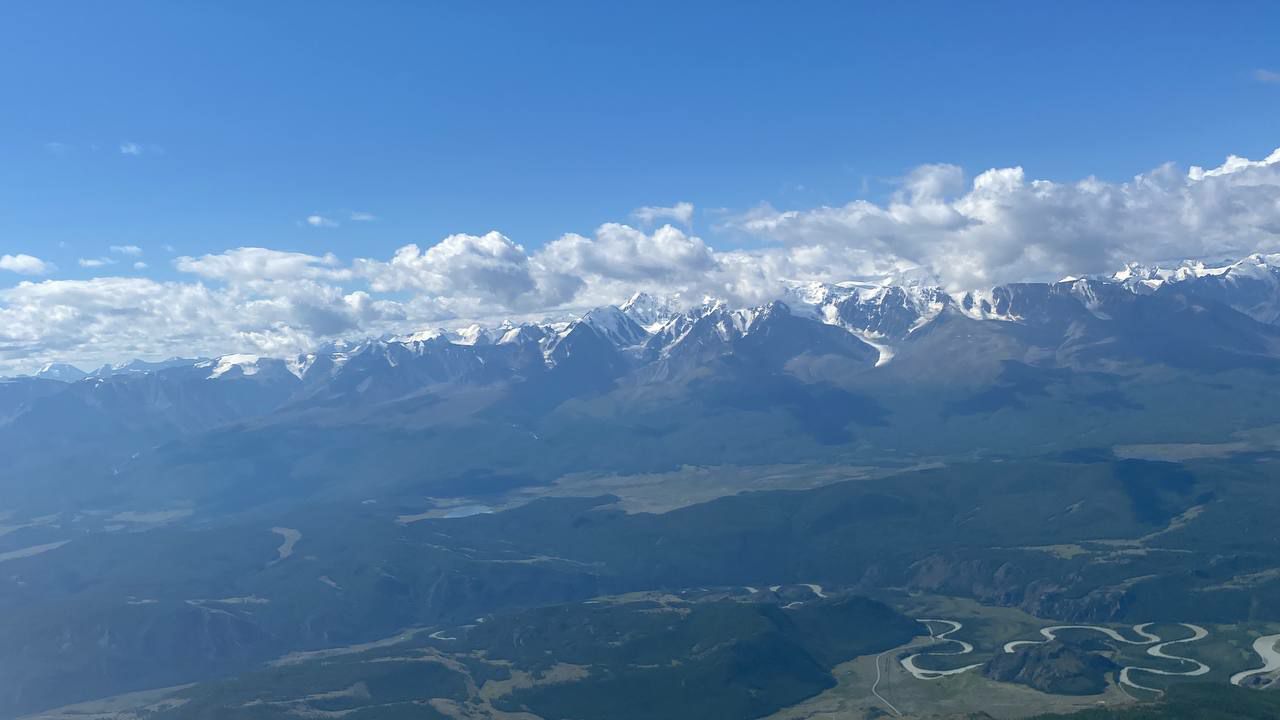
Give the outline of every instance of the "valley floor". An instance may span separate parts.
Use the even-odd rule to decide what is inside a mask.
[[[827,720],[886,717],[929,719],[968,717],[977,714],[1002,720],[1016,720],[1046,714],[1145,706],[1159,697],[1117,684],[1119,673],[1109,673],[1104,691],[1086,695],[1057,694],[986,677],[980,666],[991,658],[1018,646],[1041,643],[1045,632],[1088,642],[1120,637],[1124,641],[1108,643],[1117,661],[1159,665],[1167,655],[1148,652],[1153,643],[1179,637],[1177,623],[1155,623],[1137,633],[1128,626],[1088,626],[1054,631],[1052,623],[1013,608],[986,606],[966,598],[887,591],[882,599],[909,616],[930,617],[909,642],[839,663],[831,670],[835,685],[767,716],[769,720]],[[360,718],[399,717],[402,710],[420,709],[429,716],[466,720],[538,720],[544,716],[512,708],[507,700],[516,693],[580,682],[601,671],[601,667],[560,662],[520,666],[464,647],[473,626],[411,629],[381,641],[286,656],[270,664],[276,671],[315,673],[336,662],[382,663],[427,662],[462,673],[466,687],[451,697],[435,697],[427,686],[394,703],[364,705]],[[1176,654],[1213,667],[1202,679],[1229,687],[1246,670],[1264,682],[1274,682],[1280,672],[1262,662],[1275,652],[1274,643],[1259,651],[1277,625],[1212,625],[1203,637],[1184,638]],[[607,608],[649,607],[682,616],[700,603],[731,601],[747,605],[764,600],[786,610],[822,605],[843,594],[839,589],[800,585],[629,594],[598,598],[576,606],[598,613]],[[134,693],[30,715],[24,720],[142,720],[153,717],[183,717],[186,704],[206,702],[221,691],[217,682]],[[350,712],[325,712],[323,703],[370,697],[362,681],[345,688],[307,693],[266,703],[293,717],[344,717]],[[1167,689],[1180,680],[1173,671],[1167,676],[1145,675],[1143,680]],[[1165,663],[1170,669],[1185,670],[1177,660]],[[235,690],[254,692],[251,684]]]

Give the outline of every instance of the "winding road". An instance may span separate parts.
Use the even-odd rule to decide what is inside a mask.
[[[895,715],[901,717],[902,713],[897,708],[878,692],[878,687],[882,678],[880,662],[884,655],[893,650],[887,650],[875,656],[875,666],[876,672],[875,679],[871,688],[872,694],[888,707]]]
[[[1230,679],[1231,684],[1241,686],[1248,677],[1274,672],[1280,669],[1280,651],[1278,651],[1278,643],[1280,643],[1280,634],[1259,637],[1253,644],[1253,649],[1262,659],[1264,663],[1263,667],[1236,673]],[[1272,679],[1267,685],[1276,682]]]

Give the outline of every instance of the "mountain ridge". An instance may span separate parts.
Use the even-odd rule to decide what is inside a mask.
[[[901,285],[797,284],[784,299],[742,309],[714,300],[680,312],[664,299],[638,294],[622,306],[598,307],[569,322],[512,324],[366,340],[285,359],[235,353],[211,359],[125,363],[72,382],[33,377],[0,381],[0,449],[11,461],[0,475],[0,493],[12,501],[45,504],[63,481],[83,493],[110,493],[131,477],[140,493],[178,492],[156,479],[193,472],[213,489],[245,481],[258,490],[323,476],[303,493],[341,485],[341,467],[363,475],[362,463],[378,463],[389,486],[429,482],[463,488],[478,474],[510,484],[548,482],[562,473],[616,466],[635,472],[665,470],[673,464],[825,459],[935,452],[1031,453],[1069,450],[1082,432],[1099,444],[1168,441],[1166,416],[1215,407],[1224,388],[1258,387],[1280,372],[1280,327],[1252,310],[1280,302],[1279,270],[1264,258],[1133,284],[1130,276],[1010,284],[982,293],[951,294],[911,276]],[[1178,426],[1178,439],[1225,442],[1231,432],[1280,422],[1280,415],[1261,403],[1239,405],[1206,432]],[[279,466],[235,461],[269,447]],[[429,471],[409,459],[429,456]]]

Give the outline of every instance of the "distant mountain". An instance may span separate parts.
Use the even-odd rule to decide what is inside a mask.
[[[158,361],[146,361],[137,359],[116,364],[104,365],[88,374],[93,377],[102,378],[125,374],[136,374],[151,373],[166,369],[187,367],[203,361],[203,358],[181,358],[176,357]]]
[[[378,457],[381,483],[450,483],[501,467],[511,483],[591,468],[655,470],[667,465],[749,458],[771,461],[910,450],[1012,452],[1069,444],[1072,432],[1089,432],[1097,442],[1136,442],[1159,433],[1161,416],[1214,405],[1222,387],[1263,387],[1280,368],[1280,256],[1254,256],[1219,266],[1188,262],[1171,269],[1128,267],[1113,276],[1003,285],[980,291],[947,292],[918,270],[876,282],[796,283],[777,301],[746,309],[711,300],[691,308],[640,292],[621,306],[594,308],[571,322],[515,324],[424,332],[332,346],[319,352],[284,359],[242,355],[108,365],[75,382],[73,369],[52,365],[38,377],[8,380],[0,394],[0,448],[11,461],[0,473],[0,492],[30,498],[54,492],[57,477],[80,486],[113,487],[117,477],[137,477],[148,493],[177,488],[140,479],[172,475],[175,462],[219,483],[235,476],[218,444],[240,447],[233,455],[248,478],[267,471],[260,454],[276,457],[271,483],[309,476],[314,491]],[[1260,401],[1228,421],[1232,427],[1280,422],[1280,411]],[[430,453],[433,470],[425,476],[416,463],[391,461]]]
[[[640,344],[647,339],[649,332],[624,311],[613,305],[594,309],[586,313],[578,322],[589,326],[598,334],[616,347],[632,347]]]
[[[678,306],[670,300],[658,298],[645,292],[636,292],[624,304],[620,306],[620,310],[636,323],[650,332],[654,332],[680,313]]]
[[[48,363],[33,375],[33,377],[64,382],[74,382],[88,376],[87,373],[72,365],[64,363]]]
[[[789,306],[779,300],[760,308],[731,309],[722,303],[708,305],[675,317],[656,331],[646,344],[644,357],[653,364],[652,379],[667,379],[695,372],[716,360],[730,357],[772,372],[782,371],[789,361],[803,354],[845,357],[867,367],[879,357],[874,348],[854,335],[839,328],[793,312]]]
[[[1063,328],[1087,315],[1099,321],[1113,321],[1119,333],[1126,310],[1143,305],[1139,297],[1150,297],[1170,311],[1178,304],[1199,313],[1208,305],[1222,305],[1265,325],[1280,325],[1280,255],[1250,255],[1242,260],[1211,266],[1195,260],[1167,267],[1130,264],[1110,277],[1070,278],[1051,283],[1018,283],[962,292],[947,292],[928,274],[920,270],[898,273],[879,282],[799,283],[790,286],[776,303],[755,308],[733,308],[721,301],[707,300],[692,308],[681,308],[675,301],[639,291],[620,306],[599,306],[570,323],[506,323],[492,327],[474,325],[456,330],[436,329],[360,343],[344,343],[323,351],[281,361],[298,375],[344,365],[348,359],[372,352],[396,366],[394,345],[421,356],[429,345],[467,348],[474,354],[491,345],[539,345],[545,353],[577,325],[586,324],[616,348],[646,347],[646,358],[667,355],[693,325],[718,326],[722,342],[744,330],[749,318],[764,308],[782,305],[794,316],[843,329],[884,353],[907,341],[949,310],[974,320]],[[47,363],[34,377],[71,382],[87,376],[101,378],[127,374],[143,374],[216,362],[220,374],[233,366],[245,367],[250,375],[257,356],[229,355],[215,360],[175,358],[159,361],[134,360],[103,366],[89,373],[64,363]]]

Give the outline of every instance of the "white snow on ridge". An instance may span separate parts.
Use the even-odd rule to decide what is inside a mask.
[[[314,353],[309,353],[290,358],[286,360],[286,367],[289,372],[299,379],[304,379],[309,370],[315,363],[318,356]]]
[[[678,314],[677,304],[668,298],[658,298],[646,292],[636,292],[624,303],[618,308],[626,315],[650,334],[656,333]]]
[[[449,332],[440,328],[434,328],[421,330],[411,334],[392,338],[393,341],[403,343],[426,342],[440,338],[449,336]]]
[[[606,306],[593,309],[583,315],[579,322],[589,326],[601,335],[620,347],[629,347],[642,343],[650,334],[616,306]]]
[[[1018,321],[1023,319],[1015,314],[999,312],[996,308],[995,288],[990,289],[969,291],[958,297],[952,296],[957,308],[965,315],[976,320],[989,320],[1009,322]]]
[[[473,324],[454,333],[451,341],[459,345],[470,346],[485,345],[492,344],[493,340],[491,333],[486,329],[478,324]]]
[[[238,367],[243,376],[250,376],[258,373],[260,356],[248,354],[231,354],[219,357],[214,360],[195,365],[202,368],[207,367],[213,368],[206,379],[215,379]]]
[[[1229,281],[1248,279],[1275,282],[1275,273],[1280,271],[1280,254],[1259,254],[1251,254],[1235,262],[1224,261],[1220,264],[1208,264],[1200,260],[1187,260],[1170,267],[1148,266],[1137,263],[1129,263],[1121,270],[1111,275],[1110,279],[1130,287],[1139,283],[1154,290],[1164,284],[1210,277],[1219,277]]]

